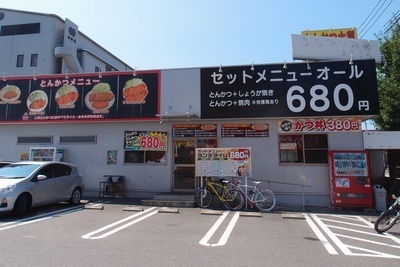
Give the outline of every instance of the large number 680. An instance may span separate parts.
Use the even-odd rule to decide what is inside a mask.
[[[340,84],[335,87],[333,94],[333,98],[334,104],[338,110],[343,111],[347,111],[351,109],[353,105],[354,101],[354,96],[352,90],[350,86],[346,84]],[[330,105],[330,101],[327,96],[328,96],[328,89],[323,85],[315,85],[311,87],[310,92],[311,98],[309,103],[312,110],[318,112],[322,112],[327,111]],[[293,112],[301,112],[305,109],[306,105],[306,101],[303,95],[305,91],[301,86],[295,85],[288,90],[286,99],[289,109]],[[339,94],[343,91],[347,94],[347,103],[341,103],[339,98]],[[295,106],[295,101],[299,104]]]
[[[158,137],[146,136],[142,136],[141,139],[141,148],[146,148],[151,149],[158,148],[159,146],[159,139]]]

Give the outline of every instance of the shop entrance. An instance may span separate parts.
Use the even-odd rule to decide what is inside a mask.
[[[217,139],[199,139],[187,138],[185,139],[179,139],[173,140],[173,156],[174,160],[173,173],[173,191],[191,192],[199,186],[196,184],[195,173],[195,154],[196,148],[204,148],[208,147],[212,148],[217,147]]]

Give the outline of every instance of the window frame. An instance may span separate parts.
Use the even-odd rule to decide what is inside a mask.
[[[38,54],[31,54],[30,66],[33,67],[39,66],[38,65]]]
[[[24,63],[24,56],[23,54],[19,54],[18,56],[17,54],[17,58],[16,67],[20,68],[18,67],[23,67]]]
[[[159,150],[155,151],[151,150],[124,150],[124,164],[166,164],[165,157],[166,159],[167,153],[166,155],[167,151]],[[129,159],[130,154],[131,156],[136,155],[135,159]]]
[[[279,165],[327,165],[328,163],[328,150],[329,152],[328,134],[324,133],[294,133],[290,134],[278,134]],[[292,138],[293,142],[281,142],[281,137],[287,136],[289,141],[290,141]],[[316,137],[321,138],[313,143],[311,139],[315,139]],[[286,159],[285,161],[284,156]]]

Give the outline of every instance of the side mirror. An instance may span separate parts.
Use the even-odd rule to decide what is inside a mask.
[[[37,176],[37,179],[38,181],[47,179],[47,177],[48,176],[44,175],[41,174]]]

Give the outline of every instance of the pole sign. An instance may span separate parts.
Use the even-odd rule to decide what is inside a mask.
[[[358,60],[360,61],[309,62],[282,64],[247,66],[212,68],[201,68],[201,119],[268,117],[269,118],[296,117],[331,117],[379,115],[379,107],[376,72],[374,60]]]
[[[357,39],[357,29],[355,28],[342,28],[338,29],[334,29],[316,30],[311,30],[301,31],[301,34],[311,36],[328,37],[346,38],[353,39]]]

